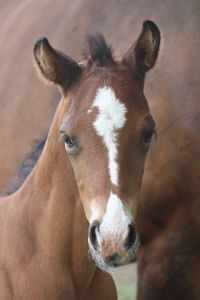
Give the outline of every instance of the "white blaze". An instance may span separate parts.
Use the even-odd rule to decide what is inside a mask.
[[[131,224],[131,219],[125,214],[124,207],[121,200],[119,199],[117,195],[116,195],[111,192],[107,205],[105,214],[104,215],[102,222],[100,226],[100,233],[102,234],[106,232],[106,234],[122,235],[127,234],[127,229],[129,224]]]
[[[117,138],[119,134],[119,129],[123,128],[126,120],[126,114],[127,110],[124,104],[120,102],[117,98],[114,91],[110,87],[106,87],[106,86],[98,89],[92,107],[96,107],[99,109],[99,113],[96,119],[93,124],[96,130],[97,134],[101,136],[106,147],[108,151],[108,166],[111,182],[116,185],[118,184],[118,165],[116,160],[117,156]]]

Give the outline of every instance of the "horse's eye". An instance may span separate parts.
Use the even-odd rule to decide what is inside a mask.
[[[65,144],[66,147],[71,149],[72,148],[76,146],[76,144],[74,140],[69,136],[65,134],[63,136],[63,140]]]
[[[152,137],[154,133],[154,131],[150,129],[151,130],[146,131],[143,136],[143,140],[144,144],[148,145],[151,141]]]

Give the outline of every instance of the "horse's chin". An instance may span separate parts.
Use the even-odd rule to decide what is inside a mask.
[[[119,256],[118,257],[117,259],[113,261],[109,261],[102,258],[99,253],[92,248],[90,248],[90,252],[89,250],[90,256],[95,263],[97,267],[104,271],[109,272],[109,269],[120,267],[133,263],[136,261],[136,257],[137,251],[130,251],[128,256],[124,258],[123,258]]]

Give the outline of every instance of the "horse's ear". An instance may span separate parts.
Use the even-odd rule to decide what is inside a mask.
[[[123,62],[127,65],[131,66],[137,74],[142,75],[143,75],[154,66],[158,55],[160,43],[160,32],[157,26],[151,21],[145,21],[143,24],[143,28],[141,33],[137,41],[131,46],[126,54],[123,59]]]
[[[34,50],[34,54],[35,60],[39,70],[39,72],[47,81],[52,82],[59,85],[64,88],[67,88],[80,73],[81,69],[77,63],[73,59],[57,50],[53,49],[46,38],[41,38],[35,43]]]

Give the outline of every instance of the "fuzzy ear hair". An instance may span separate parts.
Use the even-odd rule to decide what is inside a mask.
[[[67,88],[73,81],[81,71],[81,69],[77,63],[70,57],[66,55],[61,52],[54,49],[48,42],[47,38],[44,37],[37,40],[34,47],[34,57],[40,73],[47,81],[52,82],[59,85],[64,88]]]
[[[128,51],[125,55],[123,59],[123,62],[127,65],[131,66],[137,74],[143,75],[155,65],[157,58],[159,50],[160,42],[160,32],[158,28],[154,22],[150,21],[145,21],[143,24],[143,28],[141,33],[137,41],[130,47]]]

